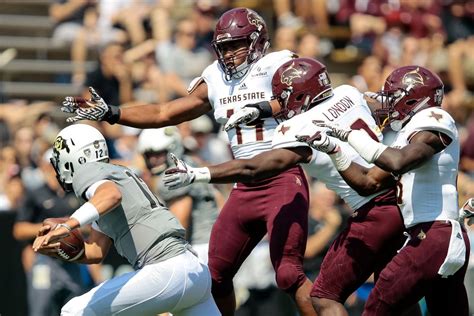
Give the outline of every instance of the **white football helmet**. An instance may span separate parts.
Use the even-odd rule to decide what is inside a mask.
[[[172,162],[168,158],[168,153],[173,153],[179,158],[181,158],[184,152],[184,148],[182,144],[182,138],[178,128],[174,126],[167,127],[156,129],[147,129],[142,131],[138,139],[138,150],[143,156],[148,169],[150,170],[152,174],[157,175],[161,173],[169,167],[172,166]]]
[[[62,129],[57,136],[54,143],[52,156],[50,160],[55,170],[58,181],[66,192],[72,191],[72,180],[74,176],[85,163],[99,161],[109,161],[108,150],[105,139],[101,133],[95,128],[89,125],[83,124],[75,124]]]

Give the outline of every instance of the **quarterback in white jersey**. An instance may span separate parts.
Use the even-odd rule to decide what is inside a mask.
[[[402,212],[408,238],[405,245],[381,273],[380,277],[369,297],[365,307],[364,315],[397,315],[407,303],[415,303],[425,295],[430,315],[468,315],[468,305],[466,291],[463,283],[469,255],[469,244],[465,230],[458,221],[458,202],[456,186],[459,158],[459,140],[454,120],[441,106],[443,95],[443,84],[437,75],[425,68],[417,66],[406,66],[395,69],[387,78],[382,91],[370,95],[381,102],[382,107],[374,112],[376,117],[385,124],[390,123],[391,129],[397,132],[390,147],[373,141],[365,132],[329,125],[330,130],[329,134],[349,143],[366,161],[377,165],[373,169],[384,170],[387,178],[394,175],[399,179],[397,183],[397,200]],[[325,147],[335,148],[333,160],[340,171],[347,175],[347,181],[353,185],[352,178],[360,178],[375,181],[366,176],[371,171],[353,162],[349,162],[342,147],[338,147],[333,138],[329,137],[324,132],[304,140],[315,148],[319,148],[323,143]],[[384,181],[381,174],[380,181]]]
[[[345,312],[343,305],[348,296],[364,283],[371,274],[380,270],[403,244],[403,223],[396,201],[394,182],[374,186],[370,181],[358,192],[347,185],[327,154],[312,149],[297,140],[296,135],[313,134],[316,129],[312,122],[314,120],[340,124],[348,128],[363,129],[368,131],[377,142],[382,136],[361,93],[355,88],[345,85],[332,89],[326,67],[316,60],[307,58],[296,58],[285,63],[277,70],[272,80],[272,89],[275,101],[281,105],[281,111],[275,114],[275,118],[284,120],[276,129],[272,144],[272,150],[260,154],[250,159],[237,159],[218,165],[205,168],[193,168],[178,160],[176,168],[165,171],[164,182],[169,186],[175,188],[195,182],[205,181],[216,182],[244,181],[249,182],[274,176],[282,171],[300,163],[307,169],[309,173],[335,191],[353,208],[354,212],[345,229],[336,239],[324,259],[321,270],[310,295],[318,299],[314,304],[319,315],[332,315]],[[350,154],[350,158],[366,166],[370,167],[349,144],[340,143]],[[195,174],[210,173],[210,180],[203,180]],[[283,188],[276,188],[277,193],[281,195]],[[391,186],[391,190],[384,190],[384,186]]]
[[[157,105],[148,104],[121,108],[109,105],[91,88],[91,100],[75,97],[66,97],[62,110],[75,115],[66,119],[70,122],[84,119],[104,121],[142,128],[156,128],[174,125],[196,118],[213,110],[216,120],[223,124],[236,112],[252,109],[253,113],[261,114],[263,119],[257,120],[253,126],[243,126],[229,131],[229,138],[235,157],[250,157],[271,149],[271,139],[277,124],[271,119],[264,118],[264,114],[272,113],[271,96],[271,79],[275,71],[280,65],[294,57],[288,50],[265,55],[270,44],[266,23],[255,11],[245,8],[234,8],[224,13],[217,22],[212,43],[218,60],[204,70],[202,76],[193,80],[188,90],[190,95]],[[266,204],[261,205],[263,211],[246,214],[251,208],[243,206],[253,204],[258,199],[252,194],[259,193],[262,198],[267,198],[262,188],[248,187],[242,184],[237,184],[234,190],[243,194],[232,194],[220,213],[211,233],[209,257],[209,264],[213,281],[212,291],[221,312],[225,315],[233,315],[235,307],[232,279],[242,262],[258,242],[273,225],[273,221],[279,218],[274,214],[283,210],[285,206],[296,203],[304,214],[296,219],[301,230],[296,233],[294,240],[286,240],[284,235],[274,238],[270,246],[276,272],[278,286],[287,292],[295,301],[301,315],[313,316],[315,313],[308,299],[311,283],[304,275],[302,267],[302,260],[307,232],[306,222],[308,203],[307,183],[303,172],[298,166],[276,176],[270,182],[262,183],[262,186],[292,180],[287,187],[287,195],[276,195],[274,201],[278,205],[270,209]],[[250,225],[258,225],[263,222],[262,231],[255,229],[247,229],[240,221],[244,216]],[[283,231],[291,226],[292,221],[277,222]],[[287,253],[286,249],[297,249],[298,255]],[[238,210],[235,205],[244,208]],[[229,234],[235,228],[234,235]],[[205,174],[199,175],[203,177],[209,177]]]

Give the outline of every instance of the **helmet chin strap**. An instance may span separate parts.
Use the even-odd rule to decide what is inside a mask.
[[[401,120],[395,120],[390,123],[390,128],[391,126],[392,130],[397,132],[401,130],[407,121],[411,119],[417,112],[429,106],[426,106],[427,103],[430,99],[430,97],[427,97],[422,101],[411,111]]]

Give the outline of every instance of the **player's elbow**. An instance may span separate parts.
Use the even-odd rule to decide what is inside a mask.
[[[114,207],[119,205],[121,203],[122,199],[122,194],[120,190],[116,187],[115,186],[113,190],[112,188],[109,192],[109,197],[108,195],[109,202],[110,204],[114,206]]]
[[[369,196],[380,191],[381,190],[381,186],[379,182],[369,178],[370,179],[366,179],[366,180],[362,186],[357,186],[359,187],[355,188],[356,192],[361,196]]]

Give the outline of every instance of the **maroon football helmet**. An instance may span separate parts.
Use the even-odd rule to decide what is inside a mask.
[[[274,118],[279,121],[289,119],[296,115],[307,111],[308,109],[333,95],[330,79],[325,66],[317,60],[309,58],[295,58],[285,63],[278,68],[272,79],[272,88],[273,98],[279,101],[281,108],[279,112],[274,114]]]
[[[382,90],[378,92],[383,108],[375,110],[375,117],[382,128],[388,123],[394,131],[399,131],[417,112],[430,107],[440,107],[444,94],[443,89],[444,85],[440,78],[435,74],[426,68],[418,66],[405,66],[396,69],[388,76]]]
[[[218,20],[215,30],[212,45],[217,55],[218,61],[224,72],[227,80],[234,78],[240,78],[245,75],[250,65],[263,56],[269,46],[269,39],[266,24],[262,17],[252,10],[245,8],[234,8],[224,13]],[[225,53],[224,46],[231,41],[237,41],[246,39],[248,47],[244,52],[246,59],[241,65],[236,65],[233,60],[225,60],[224,55]],[[234,56],[234,60],[238,56]]]

